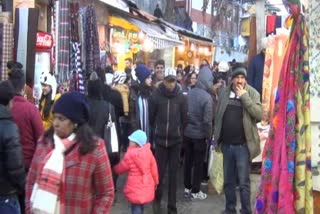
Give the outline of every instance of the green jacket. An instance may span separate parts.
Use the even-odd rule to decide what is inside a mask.
[[[260,154],[260,141],[256,124],[262,119],[263,112],[260,100],[260,96],[258,92],[252,87],[247,84],[245,88],[247,92],[243,94],[240,98],[241,102],[243,106],[243,123],[245,135],[250,154],[250,158],[251,160]],[[231,90],[232,85],[231,85],[224,89],[220,91],[215,117],[215,124],[214,137],[217,142],[219,147],[221,144],[221,130],[223,121],[223,117],[228,104],[229,97]]]

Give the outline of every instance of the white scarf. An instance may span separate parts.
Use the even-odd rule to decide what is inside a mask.
[[[50,155],[41,172],[37,175],[37,179],[33,187],[32,195],[30,199],[31,203],[31,212],[35,214],[55,214],[60,213],[59,206],[60,208],[59,193],[62,181],[64,181],[63,175],[64,169],[64,152],[74,143],[75,135],[73,132],[68,138],[63,140],[54,133],[54,144],[55,146]]]

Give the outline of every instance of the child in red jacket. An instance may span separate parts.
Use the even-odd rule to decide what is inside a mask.
[[[114,167],[115,172],[119,175],[128,171],[128,175],[126,184],[124,190],[124,194],[127,199],[131,204],[132,214],[143,214],[144,204],[145,204],[153,201],[155,196],[155,189],[158,184],[158,171],[156,162],[150,148],[150,143],[147,143],[147,137],[145,133],[141,130],[137,130],[128,137],[130,142],[128,149],[122,160],[119,164]]]

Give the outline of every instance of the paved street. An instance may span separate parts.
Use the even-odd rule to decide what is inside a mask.
[[[183,195],[184,188],[183,183],[182,169],[180,167],[178,174],[178,178],[179,182],[178,183],[177,201],[178,214],[219,214],[223,211],[225,202],[224,194],[219,195],[216,193],[209,193],[208,198],[203,201],[191,201],[184,198]],[[130,213],[129,210],[129,205],[122,193],[123,186],[125,181],[125,177],[124,175],[119,178],[118,184],[119,188],[117,195],[117,201],[112,208],[111,214],[126,214]],[[260,179],[260,175],[256,175],[252,174],[251,176],[252,200],[251,198],[252,203],[252,207],[254,207],[255,199],[255,195],[258,185]],[[163,199],[161,206],[163,214],[167,214],[166,205],[166,198]],[[145,214],[152,214],[152,208],[151,204],[145,205]],[[208,190],[208,186],[202,186],[202,191],[207,192]],[[239,194],[238,197],[238,212],[240,208]],[[164,196],[168,195],[165,191]]]

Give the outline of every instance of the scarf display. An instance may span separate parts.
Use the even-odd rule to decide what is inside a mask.
[[[83,44],[85,52],[85,60],[84,58],[85,64],[85,69],[87,74],[89,74],[93,71],[96,71],[97,68],[100,67],[100,54],[98,33],[96,17],[94,6],[90,5],[80,11],[80,15],[82,20],[82,33],[83,31],[81,44]]]
[[[286,46],[288,37],[285,33],[274,36],[269,36],[268,39],[267,47],[266,51],[265,60],[263,80],[262,99],[262,103],[264,111],[264,119],[269,122],[268,118],[272,117],[272,113],[274,109],[275,94],[277,90],[279,79],[280,72],[282,64],[286,51]]]
[[[266,213],[270,214],[283,213],[289,214],[298,213],[313,213],[312,177],[311,172],[311,143],[310,120],[309,70],[308,33],[304,16],[300,12],[300,6],[291,2],[290,8],[293,14],[287,20],[291,27],[289,42],[280,74],[280,79],[276,95],[274,112],[268,139],[264,149],[261,180],[258,190],[255,213]]]
[[[31,200],[31,209],[32,213],[43,213],[50,214],[63,213],[63,201],[60,197],[65,193],[61,193],[61,187],[65,181],[64,174],[65,165],[64,152],[70,148],[74,143],[75,135],[73,132],[68,138],[64,139],[59,138],[55,133],[54,138],[54,149],[46,157],[44,166],[40,174],[39,172],[32,190]],[[55,210],[59,208],[61,210]]]
[[[80,43],[76,42],[73,42],[72,44],[71,57],[71,69],[73,74],[73,78],[71,78],[70,83],[70,89],[75,90],[83,94],[84,94],[85,90],[84,86],[84,82],[82,72],[81,52],[81,47]]]
[[[57,29],[58,46],[57,53],[58,51],[57,59],[57,63],[58,67],[57,71],[58,73],[58,77],[57,79],[59,83],[61,83],[65,82],[70,79],[69,66],[69,59],[70,53],[69,55],[70,49],[69,51],[70,45],[70,16],[69,11],[68,0],[60,0],[58,6],[59,4],[58,21],[58,31]]]
[[[29,85],[33,85],[35,66],[36,41],[36,37],[38,29],[37,28],[38,24],[39,10],[34,8],[17,8],[15,15],[15,33],[16,57],[16,61],[21,62],[23,68],[26,72],[26,83]]]
[[[11,60],[12,60],[13,51],[14,47],[13,34],[13,24],[11,23],[0,23],[0,81],[9,79],[8,78],[8,73],[7,62]]]

